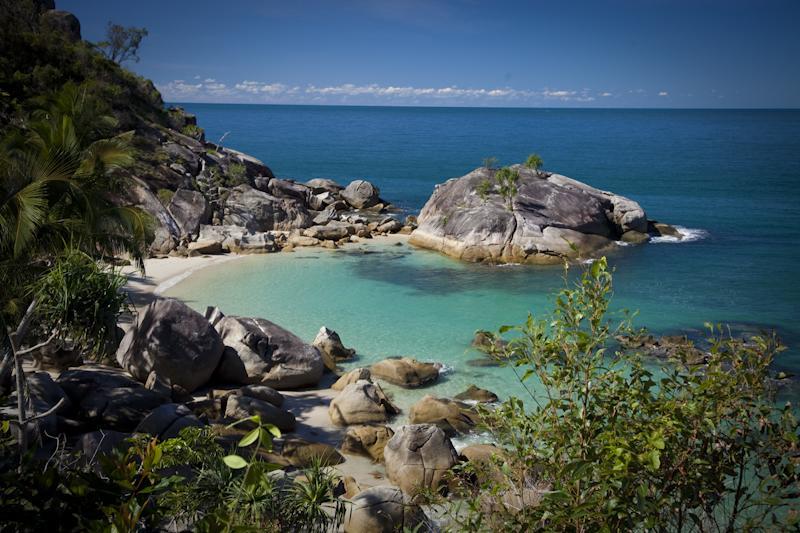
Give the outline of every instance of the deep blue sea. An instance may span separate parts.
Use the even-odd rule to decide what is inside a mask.
[[[545,168],[637,200],[652,218],[691,229],[697,240],[622,248],[609,259],[616,269],[614,306],[639,311],[638,322],[662,333],[702,327],[706,321],[775,328],[791,349],[777,361],[777,368],[800,371],[800,110],[643,110],[336,107],[182,104],[197,117],[211,142],[226,134],[223,144],[260,157],[278,176],[300,180],[327,176],[343,183],[360,177],[378,184],[383,196],[411,213],[420,209],[437,183],[473,170],[489,155],[505,164],[521,162],[533,151],[543,156]],[[230,313],[260,315],[285,325],[310,341],[322,323],[334,328],[363,355],[361,363],[389,355],[408,355],[443,361],[453,368],[452,388],[499,370],[466,367],[473,330],[524,321],[527,312],[546,313],[552,295],[562,284],[560,268],[464,265],[430,252],[396,248],[372,255],[308,251],[289,260],[284,254],[245,259],[199,274],[170,291],[198,305],[217,304]],[[492,374],[491,379],[498,387],[507,378]]]

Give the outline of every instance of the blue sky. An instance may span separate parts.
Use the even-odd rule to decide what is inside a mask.
[[[56,0],[58,8],[74,12],[81,21],[84,39],[101,41],[108,21],[147,28],[150,33],[141,46],[141,61],[126,66],[154,81],[167,101],[311,104],[596,107],[800,107],[800,0],[596,0],[592,1],[366,0],[295,0],[161,1]]]

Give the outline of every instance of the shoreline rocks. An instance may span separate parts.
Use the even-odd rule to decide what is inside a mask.
[[[519,173],[518,192],[510,200],[500,195],[494,184],[496,169],[479,168],[460,178],[455,178],[437,186],[418,217],[419,227],[411,233],[410,243],[421,248],[431,249],[462,260],[472,262],[554,264],[567,259],[596,257],[613,248],[616,241],[628,233],[630,241],[637,241],[633,232],[647,235],[648,223],[644,210],[633,200],[595,188],[562,175],[538,172],[515,164],[512,169]]]
[[[370,368],[370,372],[373,378],[382,379],[393,384],[408,388],[415,388],[430,384],[438,380],[439,374],[439,370],[438,366],[432,363],[421,362],[415,359],[407,357],[387,359],[374,364]]]
[[[415,494],[422,489],[440,489],[444,483],[444,476],[458,461],[458,456],[450,440],[441,429],[433,425],[425,424],[421,425],[408,425],[400,427],[386,444],[384,455],[388,478],[402,490],[410,494]]]

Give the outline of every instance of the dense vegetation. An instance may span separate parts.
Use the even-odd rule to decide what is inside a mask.
[[[710,325],[710,348],[705,365],[695,365],[681,354],[657,370],[649,369],[640,353],[612,349],[614,336],[635,334],[626,316],[616,323],[608,318],[612,279],[604,258],[595,262],[574,286],[557,295],[554,315],[541,318],[530,317],[522,326],[504,327],[487,342],[492,356],[513,367],[532,392],[525,402],[514,397],[495,410],[483,410],[483,420],[500,448],[491,462],[466,464],[459,476],[479,483],[455,483],[459,504],[447,507],[456,529],[511,531],[549,530],[564,531],[725,531],[790,529],[800,522],[800,429],[793,405],[776,406],[768,367],[781,348],[774,335],[739,340]],[[501,334],[513,336],[504,343]]]

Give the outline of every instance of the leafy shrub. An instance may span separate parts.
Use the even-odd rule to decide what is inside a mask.
[[[96,354],[116,335],[116,326],[119,315],[127,309],[127,296],[121,290],[126,280],[124,276],[101,266],[91,257],[81,251],[71,250],[56,259],[52,267],[36,280],[33,288],[38,304],[36,308],[37,317],[43,336],[70,340],[85,349]]]
[[[246,167],[240,163],[229,163],[226,176],[227,177],[226,186],[231,187],[247,183]]]
[[[791,406],[775,406],[767,369],[780,348],[774,336],[755,337],[746,342],[724,336],[719,328],[712,328],[707,365],[700,367],[686,364],[682,354],[656,372],[647,368],[641,354],[610,350],[612,337],[632,331],[627,316],[615,323],[607,318],[613,279],[604,258],[595,262],[574,286],[558,293],[554,315],[539,319],[530,316],[522,326],[503,326],[487,345],[492,356],[520,371],[532,402],[526,406],[517,397],[504,402],[498,410],[482,412],[488,428],[507,455],[489,464],[468,464],[473,473],[483,471],[481,486],[461,484],[464,506],[451,510],[453,523],[464,529],[584,531],[721,531],[786,530],[797,527],[800,502],[800,427]],[[506,333],[513,335],[506,346],[494,341]]]
[[[492,170],[496,169],[498,164],[498,160],[497,158],[492,156],[493,157],[488,157],[484,158],[482,164],[484,169]]]
[[[493,187],[491,181],[488,179],[484,179],[476,186],[475,191],[482,200],[486,200]]]
[[[194,124],[188,124],[182,127],[181,132],[182,133],[187,136],[193,138],[197,140],[201,140],[204,136],[204,129]]]
[[[509,209],[512,209],[513,205],[513,199],[516,195],[518,191],[517,185],[520,176],[517,170],[512,169],[509,167],[503,167],[495,172],[495,181],[497,182],[500,195],[506,200]]]
[[[537,175],[539,174],[539,171],[543,164],[542,158],[538,154],[534,153],[529,155],[527,159],[524,164],[525,167],[534,170]]]

